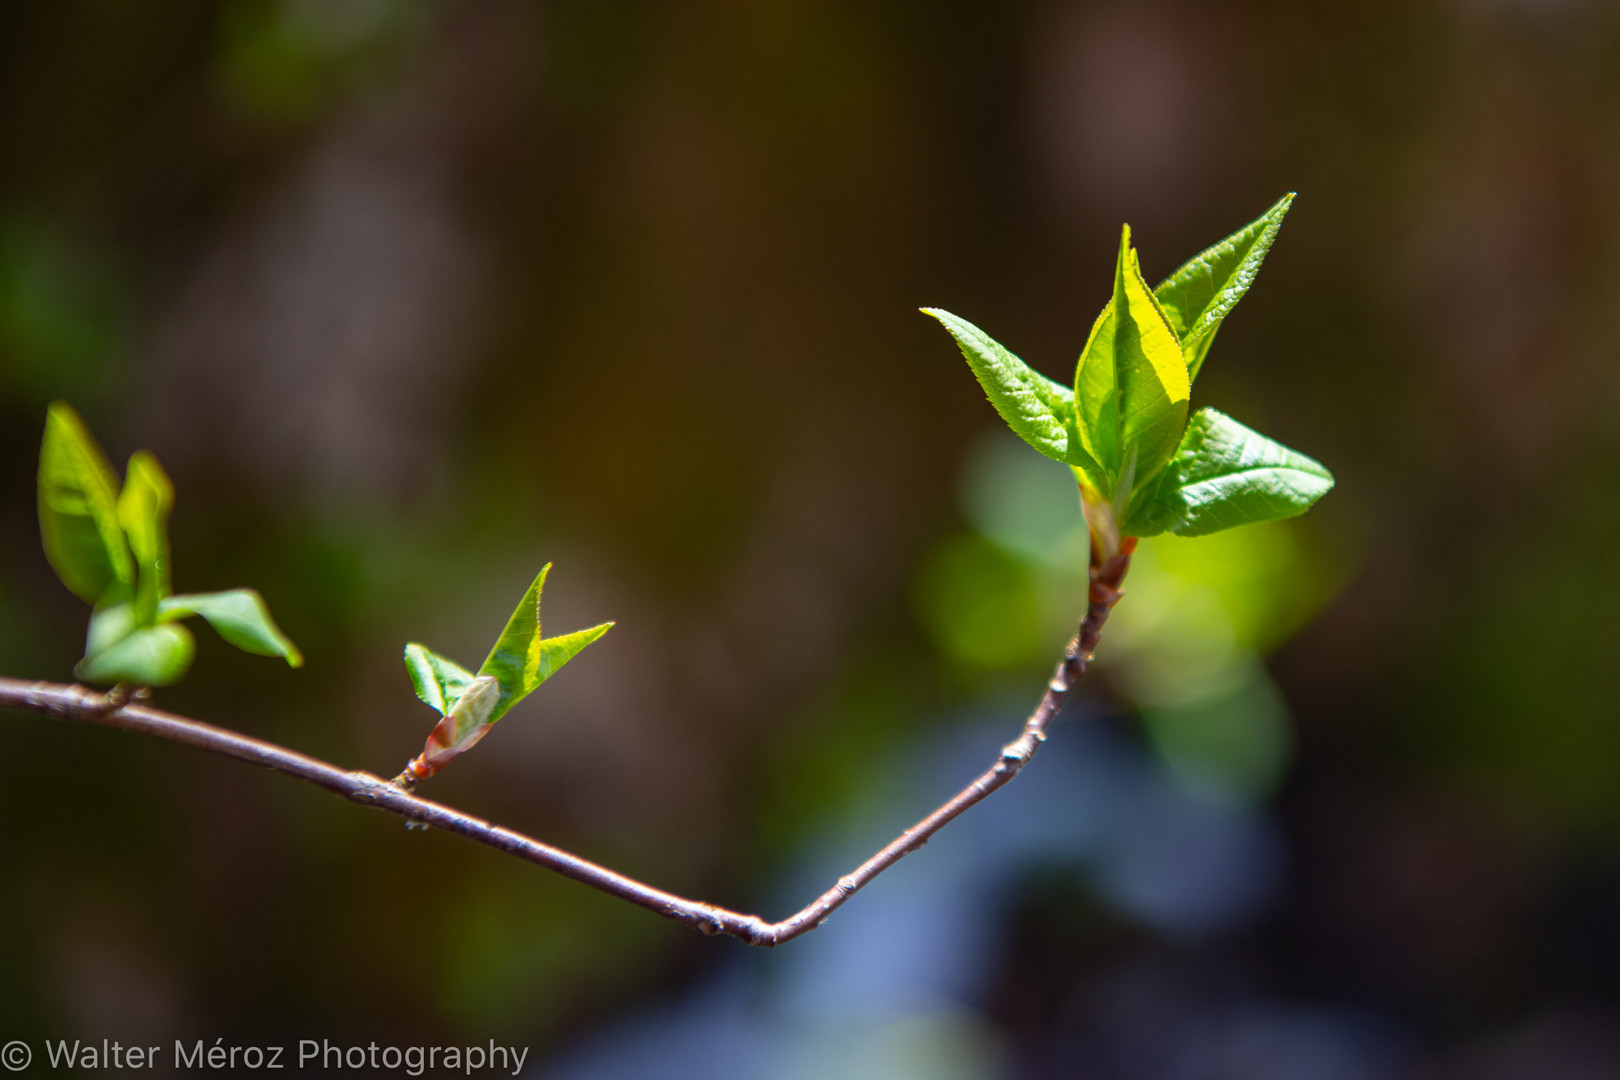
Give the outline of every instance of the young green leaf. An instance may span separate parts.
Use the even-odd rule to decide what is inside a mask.
[[[587,646],[602,637],[615,623],[607,622],[596,626],[553,638],[544,639],[541,643],[540,656],[538,667],[539,680],[536,685],[548,678],[573,658]]]
[[[49,406],[42,445],[38,483],[38,506],[42,538],[47,558],[63,583],[74,593],[92,605],[101,601],[115,584],[125,590],[134,586],[134,566],[117,515],[118,485],[110,465],[79,417],[64,401]]]
[[[154,687],[169,685],[179,680],[191,665],[196,645],[189,631],[177,624],[160,624],[137,629],[103,651],[86,657],[75,668],[75,676],[84,681],[102,684],[123,684]]]
[[[490,724],[496,721],[521,699],[540,685],[583,648],[606,632],[614,624],[605,623],[593,628],[547,641],[541,638],[540,601],[544,583],[551,567],[549,562],[539,573],[512,614],[505,629],[479,670],[479,674],[494,676],[500,686],[500,698],[489,719]]]
[[[443,715],[450,712],[475,678],[473,674],[451,660],[417,643],[406,645],[404,656],[406,665],[418,697]]]
[[[1241,525],[1286,518],[1303,513],[1335,485],[1331,474],[1317,462],[1261,435],[1214,409],[1204,408],[1191,419],[1177,455],[1131,513],[1122,531],[1130,535],[1149,536],[1167,530],[1182,536],[1201,536]]]
[[[225,641],[244,651],[259,655],[285,658],[290,667],[300,667],[303,661],[300,651],[277,627],[259,593],[252,589],[236,589],[216,593],[180,595],[165,598],[158,604],[158,618],[165,623],[198,614],[209,622]]]
[[[937,320],[950,332],[993,406],[1013,431],[1041,453],[1060,462],[1095,470],[1095,465],[1081,445],[1075,425],[1073,394],[1068,388],[1040,374],[976,326],[940,308],[922,308],[924,312]]]
[[[1252,283],[1294,199],[1290,192],[1252,223],[1187,262],[1156,288],[1155,294],[1183,346],[1190,380],[1195,379],[1224,317],[1233,309]]]
[[[547,640],[541,637],[540,604],[544,584],[551,566],[548,562],[532,582],[476,676],[418,643],[406,645],[405,663],[420,700],[444,714],[426,741],[422,754],[408,763],[399,780],[408,785],[432,776],[478,742],[496,721],[584,648],[610,629],[612,622]]]
[[[158,602],[170,594],[170,570],[166,520],[173,505],[174,491],[172,484],[153,455],[143,451],[131,456],[125,485],[117,503],[118,518],[136,565],[135,618],[140,625],[149,625],[155,620]]]
[[[1079,433],[1084,447],[1101,466],[1105,474],[1101,495],[1112,500],[1123,466],[1134,448],[1134,477],[1138,484],[1151,478],[1174,454],[1186,420],[1190,383],[1180,344],[1140,273],[1137,257],[1130,245],[1130,228],[1124,227],[1116,267],[1113,299],[1094,325],[1077,367],[1075,396]]]

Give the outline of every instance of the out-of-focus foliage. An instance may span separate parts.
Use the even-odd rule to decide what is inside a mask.
[[[60,403],[48,411],[40,458],[38,496],[40,528],[47,557],[64,584],[82,599],[95,605],[116,584],[127,600],[134,587],[135,571],[122,528],[118,484],[106,459],[75,413]],[[154,502],[148,503],[153,516],[167,511]]]
[[[384,82],[409,56],[424,29],[421,10],[414,5],[366,0],[355,0],[334,4],[310,0],[238,0],[222,9],[219,50],[219,85],[233,105],[247,115],[279,127],[296,127],[312,124],[346,94],[363,93]]]
[[[1289,639],[1338,587],[1322,553],[1307,550],[1296,526],[1272,523],[1193,540],[1159,536],[1140,544],[1127,584],[1130,603],[1120,603],[1109,624],[1098,670],[1141,710],[1146,730],[1169,763],[1198,783],[1247,800],[1272,793],[1289,760],[1288,706],[1264,667],[1264,657]],[[915,592],[920,613],[943,651],[959,663],[987,671],[1034,672],[1045,666],[1073,628],[1073,614],[1084,602],[1087,534],[1073,491],[1061,473],[1002,437],[984,441],[966,461],[959,497],[970,528],[944,540],[920,570]]]
[[[205,619],[225,641],[245,652],[264,656],[285,658],[292,667],[302,666],[302,654],[275,624],[262,597],[254,589],[235,589],[214,593],[165,596],[156,609],[160,620],[180,619],[196,614]]]
[[[0,217],[0,356],[0,393],[44,402],[70,382],[82,390],[95,387],[115,360],[126,330],[122,317],[128,302],[124,287],[113,272],[106,253],[85,249],[42,222],[15,217]]]
[[[195,640],[177,620],[200,614],[228,642],[247,652],[286,659],[291,667],[302,666],[301,652],[276,626],[258,592],[248,589],[201,595],[172,595],[167,521],[174,502],[174,487],[154,456],[142,450],[131,457],[122,492],[103,453],[72,408],[59,401],[48,409],[38,475],[38,512],[45,553],[57,575],[73,592],[94,605],[83,659],[75,669],[76,677],[90,682],[164,687],[180,680],[190,667],[195,653]]]
[[[1170,764],[1196,780],[1242,798],[1262,798],[1272,793],[1288,764],[1292,748],[1291,717],[1285,699],[1264,666],[1265,656],[1284,642],[1329,598],[1336,585],[1321,553],[1307,549],[1296,526],[1274,523],[1193,540],[1157,536],[1140,546],[1132,568],[1130,611],[1121,606],[1110,626],[1111,668],[1132,700],[1140,706],[1146,730]]]

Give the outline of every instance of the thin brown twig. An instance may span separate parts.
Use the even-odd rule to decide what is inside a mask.
[[[943,826],[1014,778],[1043,742],[1069,691],[1087,668],[1108,615],[1121,595],[1120,585],[1129,566],[1134,541],[1126,540],[1117,554],[1092,569],[1088,611],[1019,738],[1005,747],[995,764],[961,792],[906,831],[799,912],[777,923],[665,892],[560,849],[419,796],[368,771],[348,771],[280,746],[131,701],[118,691],[102,694],[81,686],[0,678],[0,706],[63,720],[84,722],[152,736],[230,757],[302,779],[348,799],[485,844],[707,933],[728,935],[755,946],[776,946],[817,927],[851,896],[893,864],[921,846]]]

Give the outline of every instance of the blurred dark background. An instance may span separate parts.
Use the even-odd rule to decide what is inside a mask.
[[[538,565],[555,559],[544,615],[552,633],[616,618],[618,625],[426,792],[675,890],[780,918],[969,778],[1014,734],[1078,613],[1083,544],[1067,473],[1008,437],[923,303],[949,307],[1064,379],[1108,290],[1119,223],[1131,222],[1152,281],[1295,189],[1300,197],[1255,289],[1224,329],[1194,395],[1329,464],[1340,486],[1300,522],[1146,547],[1085,698],[1026,775],[809,936],[770,955],[709,938],[455,838],[416,832],[286,779],[169,745],[8,713],[0,821],[0,1037],[528,1044],[535,1076],[1593,1079],[1620,1075],[1620,502],[1620,374],[1613,331],[1620,290],[1620,8],[1594,0],[1433,0],[1405,3],[735,3],[98,0],[0,7],[0,673],[69,680],[87,611],[54,580],[39,547],[32,480],[45,404],[71,400],[116,460],[150,447],[176,479],[175,583],[184,592],[254,584],[310,660],[302,671],[234,652],[201,628],[197,668],[159,704],[388,776],[418,749],[434,717],[411,696],[399,650],[414,639],[475,665]]]

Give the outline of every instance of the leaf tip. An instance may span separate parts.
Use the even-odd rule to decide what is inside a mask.
[[[1129,223],[1123,223],[1121,229],[1121,238],[1116,262],[1115,285],[1115,296],[1117,297],[1124,291],[1124,284],[1129,268],[1134,268],[1135,251],[1132,245],[1132,230]]]
[[[79,422],[78,415],[71,405],[63,398],[50,403],[47,407],[47,423],[61,424]]]
[[[1297,193],[1290,190],[1281,197],[1258,219],[1249,227],[1260,226],[1262,233],[1274,238],[1291,208]],[[1269,246],[1268,239],[1265,245]]]

